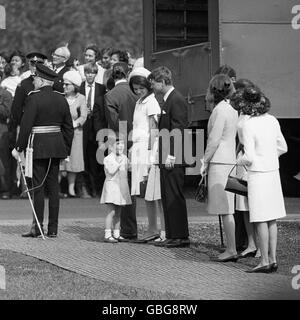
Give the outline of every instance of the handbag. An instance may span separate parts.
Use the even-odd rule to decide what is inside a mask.
[[[145,181],[146,180],[140,182],[140,193],[139,197],[144,198],[145,196],[147,185],[147,180]]]
[[[228,176],[227,182],[225,188],[226,191],[230,192],[243,196],[247,197],[248,196],[247,181],[235,176],[232,176],[231,173],[236,166],[236,163],[231,170]]]
[[[207,198],[207,192],[208,194],[207,185],[207,180],[206,175],[203,175],[196,189],[195,196],[195,200],[199,202],[205,202]]]

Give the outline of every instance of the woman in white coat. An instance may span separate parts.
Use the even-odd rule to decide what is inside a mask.
[[[279,156],[287,152],[287,145],[281,131],[279,123],[276,118],[268,113],[270,106],[269,100],[262,94],[258,88],[250,87],[245,89],[243,95],[244,105],[241,110],[242,114],[249,115],[248,119],[244,121],[241,129],[244,143],[244,155],[238,160],[238,164],[247,166],[248,174],[248,198],[250,217],[250,221],[255,223],[258,234],[261,257],[260,263],[253,269],[247,272],[260,272],[267,273],[276,271],[278,267],[276,259],[277,235],[277,228],[276,219],[283,218],[286,214],[279,172]]]
[[[224,190],[229,173],[236,161],[236,137],[238,117],[238,112],[232,108],[228,100],[234,91],[234,87],[230,78],[224,74],[214,75],[210,82],[207,95],[207,100],[210,105],[214,105],[208,124],[208,135],[207,144],[200,173],[202,175],[208,172],[208,213],[222,216],[227,246],[225,252],[219,255],[217,261],[221,262],[236,261],[238,258],[236,249],[235,234],[235,223],[233,215],[235,211],[234,206],[234,194]]]

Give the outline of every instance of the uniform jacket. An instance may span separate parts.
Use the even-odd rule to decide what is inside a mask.
[[[238,118],[238,114],[226,100],[223,100],[215,106],[209,119],[208,124],[208,135],[207,144],[204,156],[204,162],[210,163],[234,164],[236,161],[236,138]]]
[[[178,166],[185,166],[184,155],[184,129],[187,129],[188,123],[188,108],[187,103],[184,97],[175,89],[169,94],[167,99],[161,108],[161,113],[158,126],[161,136],[162,134],[162,130],[166,130],[171,133],[172,129],[177,129],[180,134],[177,138],[173,139],[172,136],[166,136],[166,140],[164,143],[164,138],[160,137],[159,142],[159,162],[161,165],[164,164],[166,159],[168,155],[175,156],[176,158],[174,163]],[[167,146],[169,143],[170,147]]]
[[[111,90],[106,93],[105,98],[105,112],[108,123],[108,127],[116,132],[119,132],[119,121],[127,121],[127,133],[132,132],[133,115],[136,103],[138,97],[131,90],[127,82],[120,82]]]
[[[260,116],[252,117],[243,122],[242,130],[242,134],[244,146],[244,155],[240,158],[239,163],[248,166],[247,169],[251,171],[258,171],[263,172],[277,170],[279,167],[279,156],[287,152],[287,144],[282,134],[278,120],[273,116],[269,114],[265,114]]]
[[[41,89],[31,93],[26,100],[24,111],[20,126],[20,131],[16,146],[16,150],[20,152],[27,149],[28,139],[34,126],[58,126],[61,128],[61,132],[55,133],[43,133],[35,134],[33,142],[33,159],[59,158],[63,159],[67,157],[70,153],[74,132],[72,120],[68,104],[64,96],[59,93],[53,91],[52,87],[46,86],[41,88]]]

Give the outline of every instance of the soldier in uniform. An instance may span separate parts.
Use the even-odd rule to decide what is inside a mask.
[[[13,101],[11,109],[11,113],[9,125],[10,139],[10,146],[12,150],[15,145],[22,116],[24,111],[25,101],[31,91],[32,92],[34,90],[34,86],[33,81],[37,63],[43,63],[48,57],[42,53],[38,52],[31,52],[26,55],[26,57],[28,60],[30,75],[21,82],[16,89],[15,95]],[[13,161],[11,161],[11,169],[10,167],[11,175],[11,185],[13,185],[16,178],[16,163]],[[35,220],[33,217],[32,230],[22,236],[26,237],[30,237],[34,231],[35,225]],[[21,197],[27,197],[27,194],[21,194]],[[27,182],[29,183],[30,178]]]
[[[59,185],[58,181],[59,167],[60,160],[67,158],[70,153],[74,131],[69,106],[64,96],[52,90],[54,79],[58,76],[55,72],[42,64],[37,64],[34,79],[34,85],[36,90],[31,93],[26,100],[24,111],[21,121],[20,128],[20,133],[15,148],[11,154],[18,160],[21,152],[32,147],[32,157],[29,151],[26,154],[26,166],[25,171],[28,176],[32,175],[34,196],[33,202],[38,219],[43,229],[44,207],[44,186],[46,183],[49,194],[49,210],[48,229],[47,236],[56,238],[58,229],[59,199]],[[40,235],[39,229],[35,225],[35,231],[30,233],[32,237],[36,237]],[[29,162],[32,158],[32,163]]]

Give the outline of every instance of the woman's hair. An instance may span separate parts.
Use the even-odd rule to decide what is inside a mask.
[[[129,61],[129,59],[128,55],[126,51],[116,50],[118,49],[113,49],[110,56],[115,55],[113,54],[118,55],[119,59],[119,62],[125,62],[127,65]]]
[[[84,54],[87,50],[91,50],[95,52],[95,60],[97,61],[99,59],[99,55],[100,53],[99,49],[96,44],[88,44],[85,49],[84,52]]]
[[[216,106],[218,103],[225,99],[229,99],[235,91],[233,84],[233,83],[228,75],[222,74],[217,74],[211,79],[209,84],[206,97],[206,102],[210,105]]]
[[[226,74],[227,75],[231,78],[236,78],[236,71],[230,66],[225,64],[225,65],[220,66],[216,71],[214,75],[222,74]]]
[[[9,62],[11,62],[12,58],[15,56],[19,56],[21,59],[24,66],[26,62],[26,57],[24,53],[18,50],[14,50],[16,51],[13,51],[9,58]]]
[[[242,114],[253,116],[259,116],[266,113],[270,110],[271,106],[270,100],[265,96],[257,86],[249,86],[251,87],[246,87],[242,92],[242,100],[240,106],[240,110]]]
[[[151,94],[152,94],[153,90],[151,84],[151,83],[148,79],[144,77],[139,75],[135,75],[130,78],[129,83],[130,89],[131,89],[133,93],[135,93],[134,91],[133,84],[139,85],[147,89],[148,93],[147,94],[142,100],[143,100],[148,96]]]
[[[241,89],[243,89],[250,86],[255,86],[253,82],[248,79],[244,78],[240,78],[242,79],[238,79],[234,84],[234,86],[236,90]]]
[[[10,63],[9,63],[5,65],[4,70],[4,76],[5,78],[11,76],[11,72],[12,74],[13,69]]]

